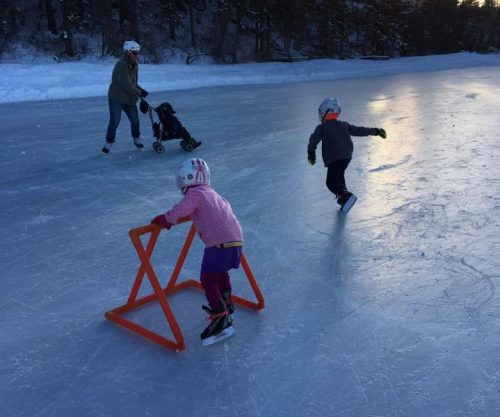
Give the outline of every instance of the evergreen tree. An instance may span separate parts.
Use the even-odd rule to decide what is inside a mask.
[[[447,53],[461,50],[482,51],[500,47],[500,8],[497,0],[390,0],[97,0],[29,0],[18,1],[0,0],[0,53],[14,49],[18,43],[29,42],[37,49],[73,57],[87,53],[91,37],[100,36],[102,55],[121,53],[121,45],[125,39],[134,39],[140,42],[147,59],[161,59],[164,49],[175,48],[192,52],[208,51],[218,62],[240,62],[246,59],[267,60],[299,51],[313,57],[347,57],[359,54],[393,55]]]
[[[461,29],[459,25],[458,10],[458,4],[457,0],[424,0],[418,11],[415,41],[417,51],[422,54],[429,53],[444,53],[457,52],[460,48],[457,39]]]
[[[303,45],[307,42],[310,37],[310,27],[312,27],[311,10],[312,2],[300,0],[277,0],[272,8],[271,13],[273,28],[277,35],[276,42],[278,47],[286,51],[290,51],[293,47],[293,43]]]
[[[359,20],[363,23],[361,31],[362,47],[362,53],[368,55],[395,55],[402,51],[408,51],[409,35],[408,31],[410,26],[411,4],[404,0],[394,0],[390,1],[378,0],[365,0],[359,3],[360,7],[358,8]]]
[[[313,36],[315,53],[320,56],[335,57],[346,57],[350,55],[351,49],[349,43],[349,35],[353,27],[352,17],[353,17],[352,9],[345,0],[317,0],[311,3],[311,16],[314,23],[315,32]]]

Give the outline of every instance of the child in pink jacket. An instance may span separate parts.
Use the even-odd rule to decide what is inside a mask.
[[[234,331],[231,314],[235,311],[231,299],[231,285],[228,271],[233,268],[239,268],[243,242],[243,236],[241,227],[229,203],[210,186],[210,174],[208,166],[204,160],[197,158],[192,158],[187,160],[178,168],[176,182],[184,197],[167,212],[154,218],[151,222],[168,229],[182,218],[190,216],[201,240],[206,245],[201,267],[200,280],[210,307],[202,306],[209,313],[211,322],[200,335],[204,345],[209,345],[232,335]]]

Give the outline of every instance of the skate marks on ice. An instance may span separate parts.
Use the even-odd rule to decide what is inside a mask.
[[[406,155],[402,160],[396,163],[392,164],[384,164],[376,168],[371,169],[367,172],[379,172],[389,170],[398,167],[407,163],[412,159],[412,155]]]
[[[451,254],[452,263],[448,262],[446,269],[452,273],[455,281],[450,287],[445,290],[445,294],[446,298],[460,309],[465,311],[467,315],[470,319],[479,318],[484,307],[488,311],[487,305],[492,301],[496,293],[496,288],[494,283],[494,279],[498,279],[500,274],[490,274],[481,269],[485,261],[473,254],[468,254],[460,258],[459,263]],[[469,289],[466,298],[457,289],[458,286]],[[500,308],[494,306],[495,315],[499,314]],[[497,253],[500,248],[496,247]],[[491,316],[491,312],[486,314]]]
[[[500,312],[500,308],[493,303],[496,293],[495,281],[499,278],[500,262],[491,259],[490,253],[500,253],[500,241],[491,230],[492,218],[480,223],[469,213],[461,212],[457,220],[453,209],[443,204],[432,204],[412,201],[391,209],[390,213],[381,216],[355,222],[350,232],[356,239],[362,251],[370,249],[370,257],[359,263],[359,268],[354,272],[366,274],[369,270],[387,281],[395,277],[404,288],[409,280],[418,279],[419,291],[409,291],[413,295],[407,302],[439,312],[435,317],[447,321],[452,315],[457,319],[465,317],[471,318],[479,315],[492,317]]]

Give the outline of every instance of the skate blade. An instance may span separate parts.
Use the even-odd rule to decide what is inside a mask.
[[[214,344],[223,340],[231,336],[235,333],[235,331],[234,327],[230,326],[222,331],[218,334],[207,338],[202,340],[203,347],[204,346],[208,346]]]
[[[357,196],[353,194],[354,195],[351,195],[347,201],[341,209],[342,212],[344,213],[348,213],[353,206],[357,200]]]

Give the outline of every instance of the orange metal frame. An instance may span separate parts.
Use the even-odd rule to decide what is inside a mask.
[[[156,274],[151,264],[150,259],[161,230],[160,226],[152,225],[142,227],[131,229],[129,235],[140,259],[141,263],[137,273],[136,278],[127,301],[124,305],[105,312],[105,317],[110,320],[160,345],[179,352],[185,349],[185,342],[180,328],[170,307],[166,296],[188,287],[202,289],[199,280],[190,279],[176,283],[196,232],[193,224],[190,228],[178,259],[168,283],[165,288],[161,287]],[[122,316],[123,314],[152,301],[158,301],[175,340],[169,339]],[[246,258],[242,253],[241,260],[241,266],[246,274],[257,301],[257,303],[236,295],[231,295],[234,303],[253,310],[260,310],[264,308],[264,299]],[[144,275],[147,275],[154,292],[144,297],[137,299]],[[145,249],[140,237],[146,234],[151,235]],[[184,218],[178,223],[191,222],[191,218]]]

